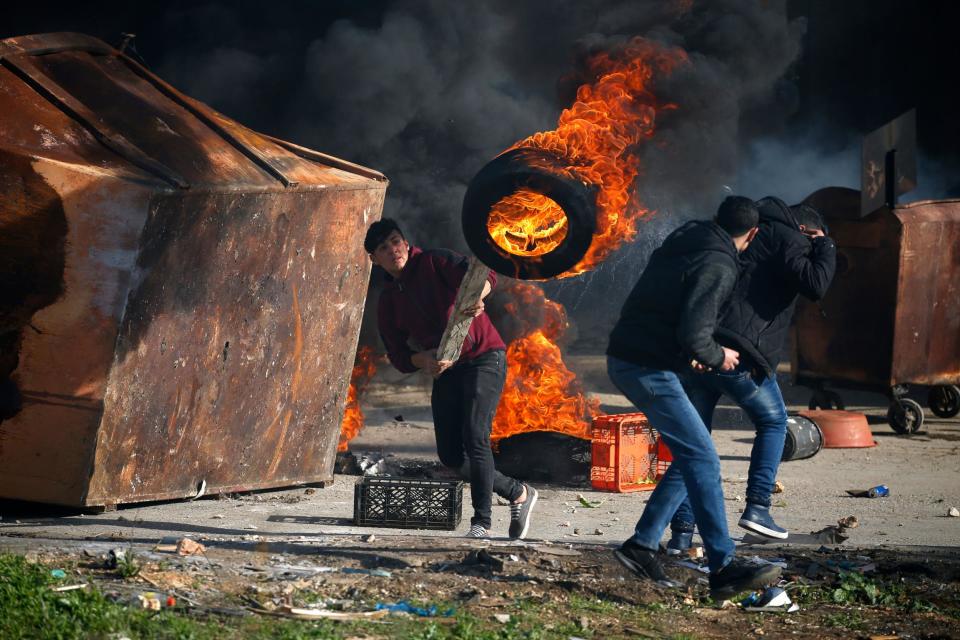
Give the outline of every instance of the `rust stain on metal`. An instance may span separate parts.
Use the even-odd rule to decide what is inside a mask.
[[[105,43],[79,34],[51,34],[0,40],[0,190],[0,247],[19,271],[0,274],[3,281],[23,283],[20,292],[0,300],[0,385],[15,385],[23,406],[0,418],[0,496],[78,506],[189,497],[203,481],[211,493],[330,480],[371,265],[361,247],[364,230],[381,213],[387,181],[380,173],[254,132],[180,93]]]
[[[793,368],[798,378],[805,381],[833,381],[863,386],[890,387],[900,384],[960,384],[960,200],[918,202],[878,211],[860,220],[856,215],[857,191],[830,189],[818,192],[816,205],[827,217],[838,248],[837,274],[828,295],[819,305],[803,302],[798,306]]]
[[[302,331],[302,321],[298,301],[296,284],[292,289],[294,325],[294,345],[292,359],[295,363],[295,367],[291,377],[289,394],[290,398],[286,405],[288,406],[296,401],[301,378],[303,344]],[[273,477],[281,460],[288,427],[292,413],[292,409],[286,409],[282,423],[280,434],[277,440],[276,451],[268,471],[268,476]]]

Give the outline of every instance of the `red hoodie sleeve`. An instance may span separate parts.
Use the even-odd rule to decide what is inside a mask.
[[[387,351],[388,358],[395,368],[404,373],[411,373],[418,370],[411,360],[413,353],[408,344],[409,334],[396,326],[395,317],[392,301],[389,296],[381,295],[378,305],[378,328],[383,342]]]

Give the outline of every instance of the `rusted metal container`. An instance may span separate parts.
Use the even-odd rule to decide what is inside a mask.
[[[822,393],[827,384],[884,391],[891,396],[890,424],[899,431],[916,432],[924,414],[917,403],[905,397],[910,385],[930,386],[930,405],[938,415],[949,417],[959,410],[956,387],[960,380],[960,200],[922,201],[880,210],[859,219],[859,191],[829,187],[814,194],[806,200],[824,215],[838,247],[837,273],[827,296],[818,304],[801,301],[797,310],[793,369],[798,382],[820,389],[810,407],[841,408],[838,395]]]
[[[361,246],[366,227],[381,214],[387,182],[380,173],[256,133],[179,92],[128,57],[92,37],[62,33],[0,40],[0,336],[0,497],[77,506],[97,506],[164,499],[330,480],[371,265]]]

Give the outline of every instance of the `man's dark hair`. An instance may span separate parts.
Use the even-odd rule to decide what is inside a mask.
[[[815,209],[809,205],[805,204],[799,204],[791,207],[791,210],[798,224],[802,225],[809,230],[822,230],[825,234],[829,231],[820,213]]]
[[[719,207],[714,221],[732,237],[737,237],[745,234],[759,224],[759,213],[755,204],[750,198],[739,196],[727,196]]]
[[[371,224],[367,231],[364,241],[364,248],[366,252],[372,254],[377,248],[393,231],[397,231],[401,237],[405,237],[402,231],[396,221],[390,218],[384,218]]]

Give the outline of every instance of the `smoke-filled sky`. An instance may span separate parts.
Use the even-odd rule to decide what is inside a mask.
[[[445,0],[165,2],[83,3],[55,10],[25,2],[5,11],[0,37],[64,30],[83,31],[116,44],[122,32],[137,33],[136,48],[147,65],[178,88],[253,128],[381,170],[391,179],[386,212],[406,222],[417,241],[464,249],[458,216],[466,183],[484,163],[518,139],[551,127],[576,90],[585,56],[640,36],[686,50],[691,62],[654,84],[657,97],[678,107],[661,117],[655,137],[640,150],[642,165],[636,191],[643,204],[657,211],[634,246],[625,248],[597,273],[549,288],[574,308],[596,297],[613,282],[626,287],[650,249],[681,219],[709,216],[724,194],[738,192],[757,198],[771,193],[793,202],[826,185],[857,186],[861,136],[910,107],[917,106],[920,143],[920,196],[960,196],[960,130],[948,90],[960,57],[953,33],[960,9],[951,2],[908,3],[889,0],[497,0],[450,2]]]

